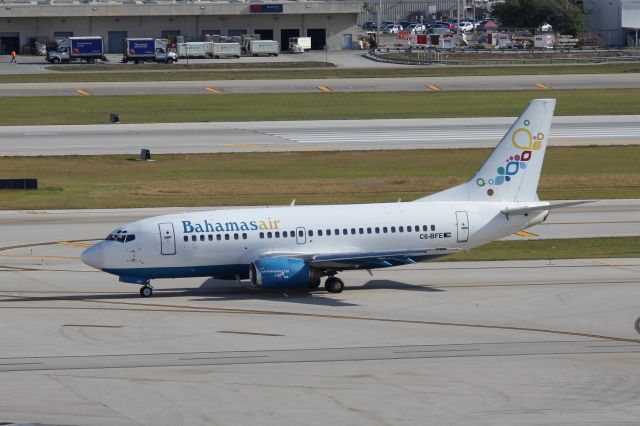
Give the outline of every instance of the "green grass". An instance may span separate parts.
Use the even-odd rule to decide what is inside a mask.
[[[561,239],[549,240],[505,241],[494,242],[470,251],[442,258],[436,261],[482,261],[505,260],[537,260],[560,259],[595,258],[617,258],[640,257],[640,237],[610,237],[606,238]]]
[[[153,162],[129,161],[127,156],[0,157],[1,177],[34,177],[39,179],[40,190],[34,191],[0,191],[0,209],[126,208],[133,207],[241,205],[286,205],[294,198],[301,204],[392,202],[400,197],[407,201],[462,183],[472,176],[488,155],[489,149],[460,149],[454,150],[333,151],[311,152],[198,154],[194,155],[156,155]],[[640,146],[618,146],[614,147],[552,147],[548,149],[538,194],[544,199],[637,198],[640,193]]]
[[[133,65],[112,67],[97,64],[94,68],[66,65],[63,72],[40,74],[15,74],[3,75],[2,83],[56,82],[151,81],[235,80],[348,78],[413,77],[523,75],[564,74],[588,74],[640,72],[640,63],[616,63],[614,64],[566,65],[489,66],[477,66],[446,67],[440,66],[401,68],[386,67],[382,68],[323,68],[275,70],[258,69],[254,70],[236,69],[207,70],[194,66],[185,67],[173,65],[155,68],[160,71],[149,72],[146,68]],[[99,72],[86,71],[92,69]]]
[[[126,96],[47,97],[17,97],[4,99],[3,112],[0,116],[0,125],[73,124],[107,123],[110,111],[118,111],[122,123],[175,122],[288,120],[460,117],[483,116],[512,116],[524,108],[534,98],[553,97],[558,100],[556,115],[640,114],[640,89],[594,89],[590,90],[566,90],[423,92],[328,93],[250,94],[218,95]]]

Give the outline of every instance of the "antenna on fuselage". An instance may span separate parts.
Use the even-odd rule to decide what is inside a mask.
[[[292,200],[289,206],[292,207],[296,206],[295,205],[296,200],[295,198],[293,199]]]

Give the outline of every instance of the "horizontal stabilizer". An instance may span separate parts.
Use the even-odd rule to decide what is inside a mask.
[[[584,200],[580,201],[574,201],[551,204],[534,206],[526,206],[514,208],[506,208],[500,212],[506,215],[521,215],[538,212],[550,210],[578,205],[593,202],[593,200]]]

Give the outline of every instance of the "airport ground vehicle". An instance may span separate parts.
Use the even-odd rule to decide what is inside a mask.
[[[122,63],[133,62],[137,64],[147,62],[161,62],[170,64],[178,60],[177,55],[173,52],[167,52],[167,42],[163,39],[143,38],[125,38],[124,43],[123,58]]]
[[[240,43],[234,42],[213,42],[211,46],[211,50],[213,58],[218,59],[231,57],[236,58],[240,58],[241,54],[241,48]]]
[[[272,40],[266,40],[244,39],[242,45],[241,50],[242,54],[246,55],[257,56],[261,55],[272,56],[278,56],[279,52],[279,42]]]
[[[289,52],[292,53],[303,53],[303,52],[311,49],[311,37],[290,37],[289,40]]]
[[[95,63],[97,60],[108,61],[104,55],[104,43],[102,37],[70,37],[58,39],[51,49],[47,49],[46,61],[56,64],[61,63],[80,62]]]

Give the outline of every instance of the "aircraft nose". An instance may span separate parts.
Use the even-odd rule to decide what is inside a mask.
[[[81,257],[82,262],[96,269],[102,269],[103,263],[103,248],[101,243],[99,243],[90,247],[82,252]]]

